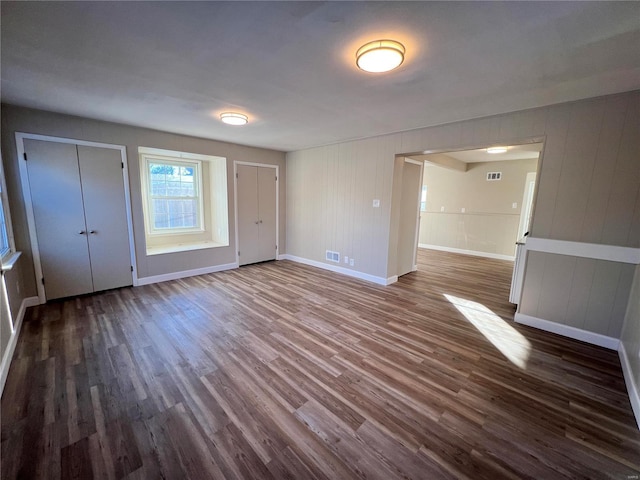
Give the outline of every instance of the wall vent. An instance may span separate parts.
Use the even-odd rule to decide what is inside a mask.
[[[340,262],[340,256],[339,252],[335,252],[327,250],[326,253],[326,260],[338,263]]]
[[[488,172],[487,175],[487,181],[497,181],[501,180],[502,172]]]

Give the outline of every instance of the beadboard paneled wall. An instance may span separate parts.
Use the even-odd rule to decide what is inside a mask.
[[[341,256],[341,267],[386,279],[389,233],[390,206],[394,153],[399,145],[397,136],[386,136],[287,154],[287,220],[295,223],[295,227],[287,230],[287,254],[329,264],[325,259],[325,250],[338,251]],[[354,259],[354,266],[342,262],[344,255]],[[374,198],[380,200],[380,207],[372,207]]]
[[[627,387],[629,391],[631,403],[640,429],[640,266],[636,266],[634,281],[632,285],[629,302],[627,309],[621,336],[621,346],[619,350]]]
[[[391,233],[392,217],[388,208],[393,186],[392,174],[395,154],[403,154],[477,147],[493,144],[508,144],[534,138],[544,138],[545,144],[540,166],[531,235],[537,237],[640,248],[640,91],[625,93],[398,133],[380,137],[288,153],[287,254],[324,262],[324,251],[331,245],[356,259],[354,269],[382,277],[393,277],[394,249],[387,248]],[[579,278],[567,274],[559,275],[553,262],[545,261],[542,255],[532,255],[527,271],[540,271],[546,289],[571,290],[576,282],[574,305],[587,305],[603,301],[601,288],[590,289],[578,288]],[[620,305],[626,305],[631,282],[628,274],[621,275],[614,297],[606,307],[618,314]],[[622,319],[607,317],[585,321],[583,328],[598,332],[619,332]],[[563,304],[543,307],[544,319],[554,322],[574,321],[575,316],[567,316]],[[538,283],[528,280],[525,273],[524,293],[527,299],[539,297]],[[370,202],[375,198],[381,198],[381,208],[373,209]],[[379,258],[386,253],[390,257],[388,263]]]
[[[613,338],[620,338],[621,331],[636,266],[631,264],[531,251],[529,255],[521,302],[519,312],[534,317],[548,320]]]

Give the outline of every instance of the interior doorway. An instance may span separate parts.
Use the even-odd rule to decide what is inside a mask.
[[[516,243],[528,233],[533,219],[538,171],[544,146],[541,138],[520,143],[485,146],[481,148],[438,151],[407,155],[406,159],[424,163],[422,178],[414,192],[417,200],[414,206],[403,205],[403,208],[411,208],[418,216],[418,235],[415,244],[401,241],[403,231],[401,227],[398,244],[398,275],[402,274],[402,258],[417,254],[418,249],[435,250],[514,262],[516,254]]]

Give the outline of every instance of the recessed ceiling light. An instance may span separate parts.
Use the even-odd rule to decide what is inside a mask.
[[[405,49],[403,45],[398,42],[391,40],[377,40],[368,43],[359,48],[356,54],[356,62],[358,67],[366,72],[379,73],[389,71],[394,69],[401,65],[404,59]]]
[[[507,151],[507,147],[499,146],[495,147],[491,147],[486,149],[487,153],[492,154],[497,154],[504,153]]]
[[[248,123],[248,116],[239,113],[229,112],[223,112],[220,116],[221,121],[227,124],[239,126],[237,125],[244,125]]]

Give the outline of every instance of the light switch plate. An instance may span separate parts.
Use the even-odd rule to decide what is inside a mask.
[[[375,208],[379,208],[380,206],[380,200],[378,199],[374,199],[373,202],[373,207]]]

